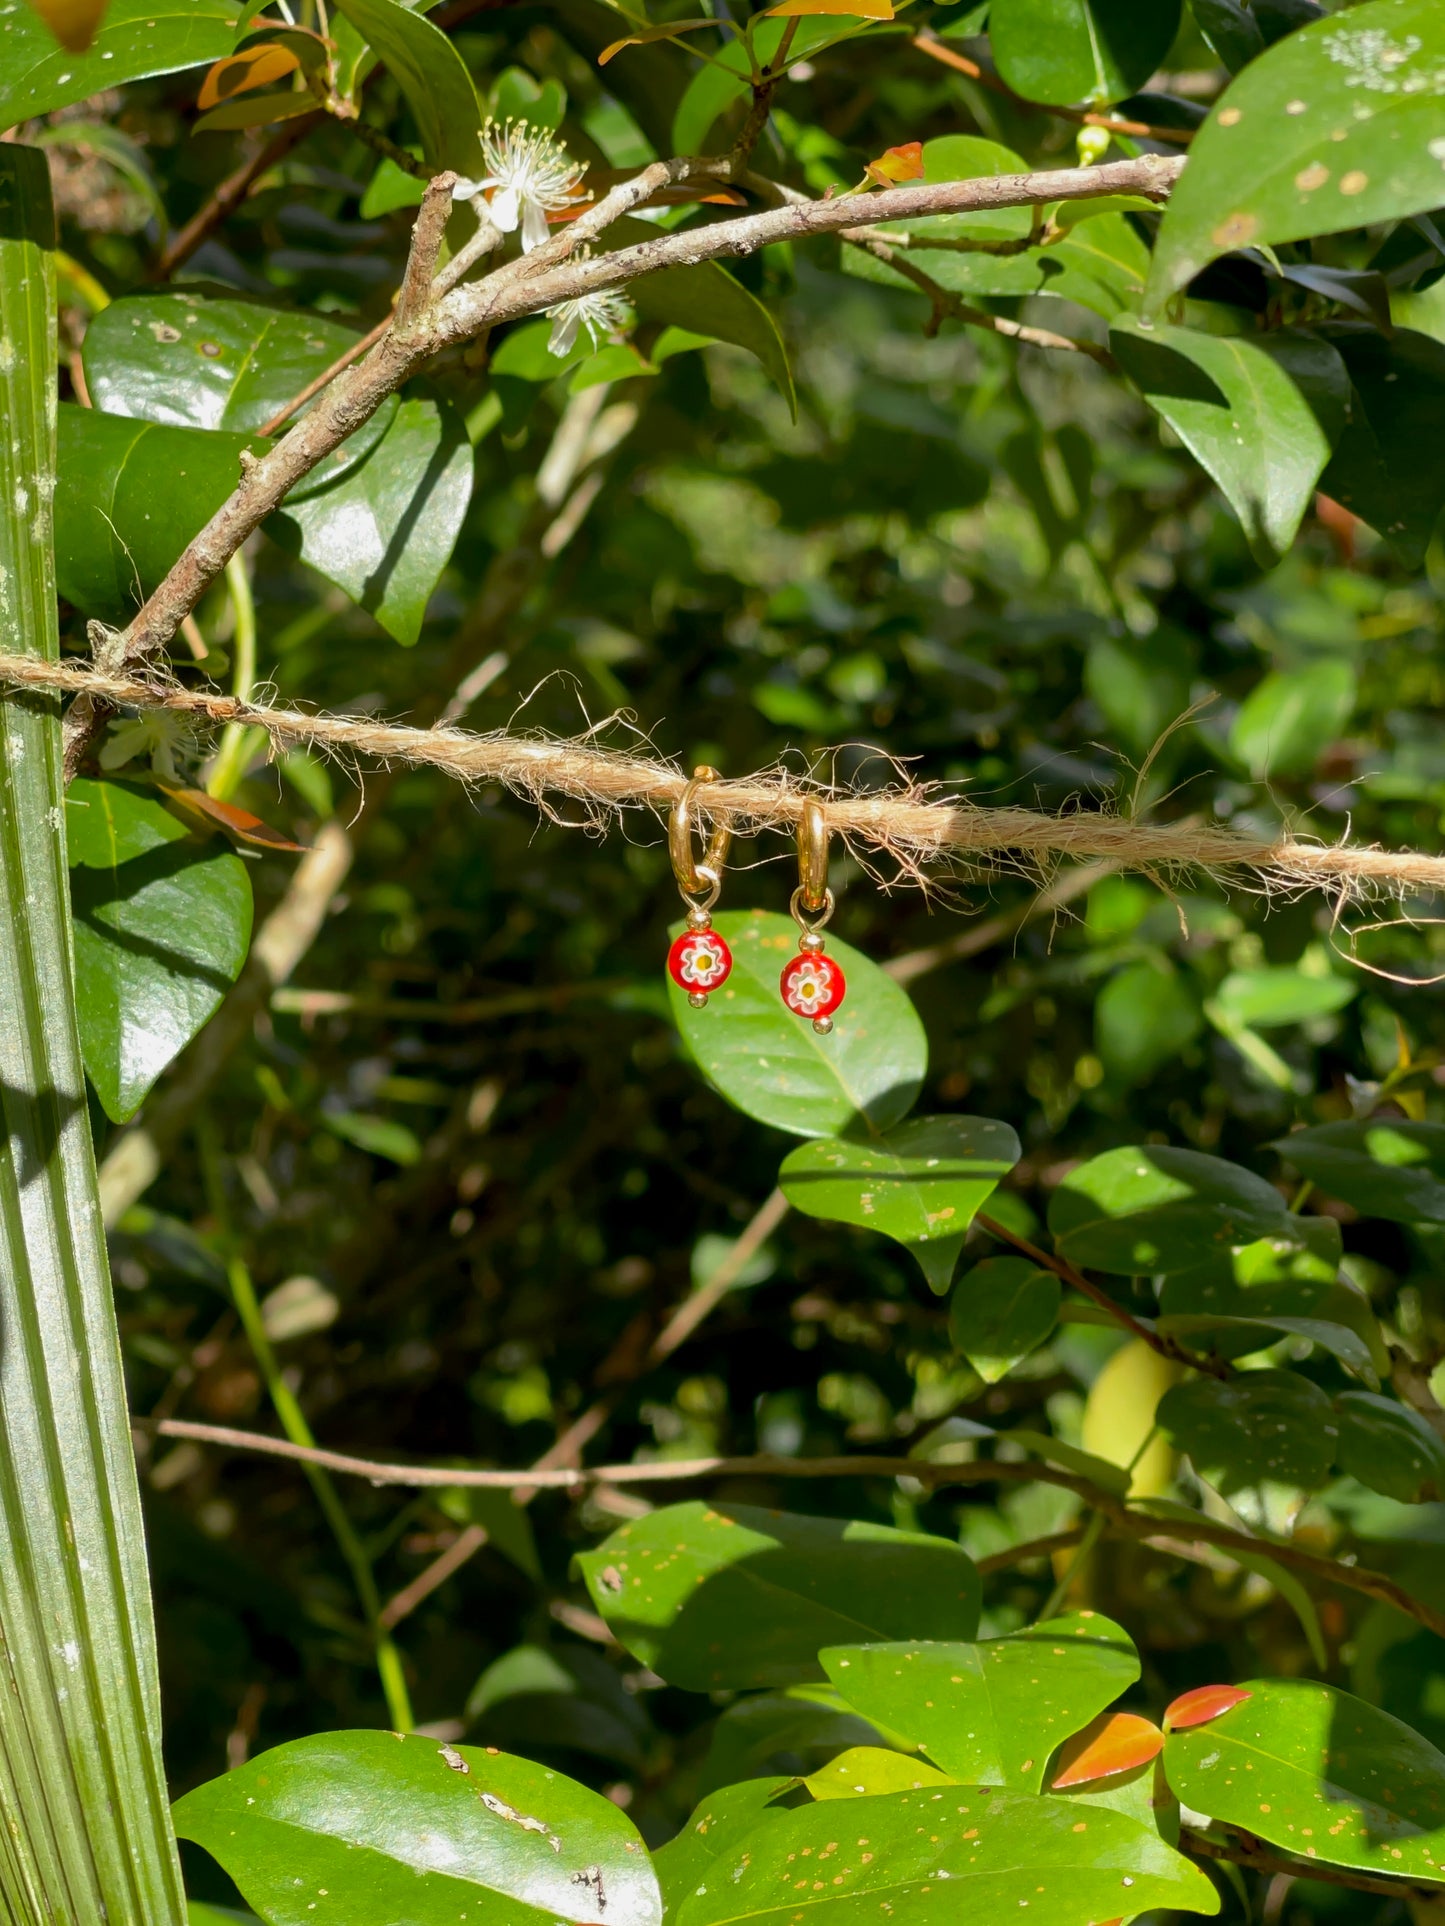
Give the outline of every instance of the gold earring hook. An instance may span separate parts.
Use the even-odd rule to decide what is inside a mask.
[[[694,801],[697,787],[720,780],[719,772],[710,766],[702,765],[697,768],[670,812],[668,834],[670,856],[678,888],[693,914],[706,914],[717,900],[721,885],[722,872],[731,841],[731,831],[723,821],[715,822],[701,862],[695,864],[693,858]],[[699,896],[706,896],[701,904],[691,900]]]
[[[823,810],[819,802],[811,798],[805,801],[797,826],[796,834],[799,864],[799,886],[797,897],[804,909],[813,914],[831,907],[828,885],[828,854],[829,832]]]

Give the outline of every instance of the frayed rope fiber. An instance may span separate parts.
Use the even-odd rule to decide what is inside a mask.
[[[1253,838],[1222,825],[1146,822],[1124,815],[1082,810],[1058,816],[1017,808],[985,808],[909,785],[853,794],[779,772],[698,785],[694,801],[700,816],[725,822],[740,836],[795,826],[808,800],[820,801],[828,827],[852,845],[884,853],[916,881],[931,862],[1043,861],[1053,857],[1102,860],[1117,867],[1160,872],[1250,870],[1266,890],[1323,889],[1343,900],[1374,894],[1445,888],[1445,857],[1376,848]],[[301,746],[438,769],[464,783],[498,783],[547,809],[549,795],[583,804],[594,823],[627,806],[667,807],[683,795],[686,773],[668,764],[579,741],[507,733],[474,734],[451,727],[426,729],[240,701],[224,694],[135,679],[84,666],[0,653],[0,684],[88,694],[118,707],[170,711],[218,725],[240,723],[261,728],[280,747]]]

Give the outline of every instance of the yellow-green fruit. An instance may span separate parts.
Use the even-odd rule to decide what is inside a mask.
[[[1183,1369],[1136,1338],[1123,1346],[1109,1359],[1090,1390],[1083,1417],[1082,1444],[1085,1450],[1123,1468],[1131,1463],[1152,1426],[1158,1401],[1184,1374]],[[1171,1484],[1177,1457],[1172,1448],[1161,1435],[1151,1442],[1134,1469],[1129,1496],[1136,1498],[1162,1495]]]

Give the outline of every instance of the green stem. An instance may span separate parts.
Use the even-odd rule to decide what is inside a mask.
[[[255,603],[242,552],[238,550],[226,563],[225,574],[234,616],[234,662],[232,692],[240,701],[250,701],[255,686],[257,633]],[[235,722],[226,725],[206,783],[209,795],[224,801],[230,799],[241,781],[254,750],[256,738],[263,734],[246,724]]]
[[[315,1449],[315,1438],[300,1404],[280,1368],[265,1326],[253,1279],[237,1249],[232,1231],[221,1177],[219,1148],[211,1121],[204,1113],[198,1118],[197,1135],[209,1208],[218,1222],[226,1254],[226,1268],[233,1301],[274,1408],[289,1441],[301,1447]],[[308,1464],[304,1469],[349,1570],[372,1637],[376,1665],[393,1728],[402,1733],[413,1730],[414,1720],[399,1651],[380,1618],[382,1604],[369,1556],[346,1511],[329,1472]]]
[[[1103,1513],[1096,1511],[1090,1518],[1076,1552],[1067,1569],[1059,1580],[1039,1614],[1036,1622],[1043,1622],[1053,1617],[1061,1607],[1083,1564],[1095,1547],[1104,1529],[1106,1521]]]

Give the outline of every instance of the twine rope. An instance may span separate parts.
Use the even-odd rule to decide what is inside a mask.
[[[692,794],[697,812],[745,837],[769,830],[793,831],[809,802],[820,802],[828,828],[855,850],[885,854],[905,877],[921,882],[927,866],[951,859],[962,864],[1044,863],[1057,858],[1104,860],[1120,868],[1175,874],[1192,871],[1248,873],[1266,891],[1325,890],[1342,903],[1371,895],[1445,889],[1445,857],[1283,836],[1264,840],[1222,825],[1189,820],[1161,824],[1098,809],[1056,814],[1013,807],[989,808],[910,782],[860,794],[779,769],[739,779],[699,783]],[[667,808],[681,798],[689,777],[670,763],[600,746],[591,736],[575,740],[510,732],[474,733],[449,726],[424,729],[367,718],[297,710],[80,665],[0,653],[0,685],[89,695],[119,707],[170,712],[213,725],[240,723],[263,730],[276,748],[302,747],[436,769],[468,785],[498,784],[526,798],[558,821],[554,797],[581,804],[595,826],[627,807]]]

